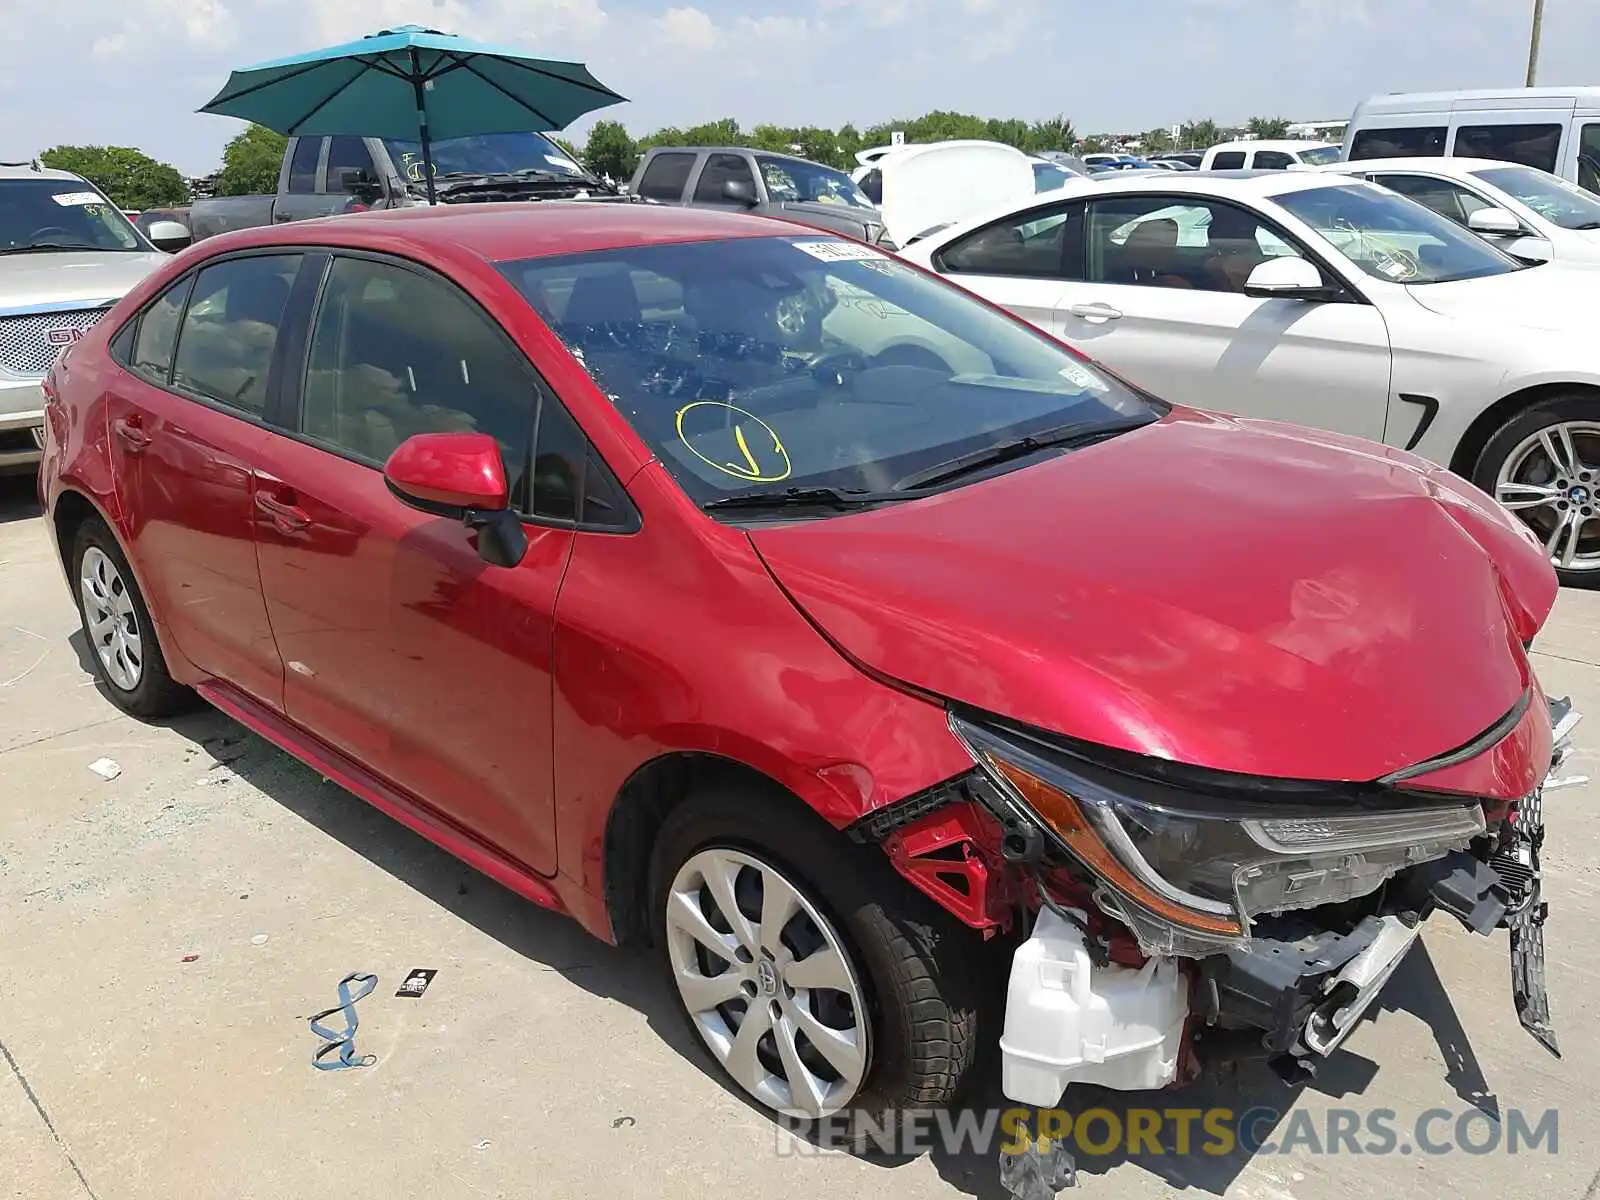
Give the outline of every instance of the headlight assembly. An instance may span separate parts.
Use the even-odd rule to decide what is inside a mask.
[[[1140,788],[1107,772],[1078,770],[1044,744],[952,716],[950,726],[995,785],[1097,879],[1100,906],[1129,925],[1146,953],[1201,957],[1248,944],[1250,923],[1255,916],[1346,901],[1371,893],[1395,873],[1463,847],[1485,829],[1481,805],[1468,803],[1379,811],[1308,810],[1305,804],[1282,805],[1282,816],[1263,805],[1186,795],[1169,787]],[[1134,790],[1160,793],[1159,798],[1131,795]]]

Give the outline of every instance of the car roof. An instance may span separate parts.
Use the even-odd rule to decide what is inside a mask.
[[[1370,97],[1359,105],[1358,111],[1365,115],[1376,115],[1415,111],[1447,111],[1455,102],[1503,101],[1510,107],[1523,107],[1534,101],[1565,101],[1570,102],[1600,100],[1600,86],[1548,86],[1531,88],[1519,87],[1380,94]]]
[[[647,153],[663,153],[676,152],[697,154],[706,153],[757,154],[763,157],[777,158],[820,166],[826,166],[799,155],[783,152],[758,149],[746,146],[722,145],[708,145],[704,146],[663,146],[651,147]],[[837,168],[827,168],[833,171]]]
[[[219,251],[275,245],[320,245],[448,257],[443,251],[458,247],[490,262],[565,255],[665,243],[724,240],[749,237],[803,235],[831,239],[839,236],[790,221],[743,212],[620,201],[553,200],[418,206],[355,213],[225,233],[206,240],[199,245]]]
[[[1405,170],[1424,171],[1444,175],[1461,175],[1480,170],[1523,166],[1525,165],[1502,160],[1449,156],[1398,156],[1388,158],[1349,160],[1317,166],[1313,170],[1325,173],[1352,173],[1364,170]]]
[[[1219,143],[1209,148],[1207,152],[1223,150],[1266,150],[1289,151],[1331,147],[1338,144],[1315,139],[1247,139]]]
[[[85,182],[81,176],[71,172],[26,163],[21,165],[11,164],[0,165],[0,181],[19,179],[50,180],[66,182]]]

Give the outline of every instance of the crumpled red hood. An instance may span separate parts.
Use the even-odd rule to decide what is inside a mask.
[[[783,588],[823,632],[862,666],[930,692],[1069,737],[1221,770],[1293,779],[1365,781],[1452,751],[1485,731],[1516,703],[1532,679],[1523,645],[1547,618],[1558,588],[1550,565],[1507,515],[1460,479],[1406,453],[1332,434],[1179,409],[1155,425],[944,495],[862,513],[753,530],[752,541]]]

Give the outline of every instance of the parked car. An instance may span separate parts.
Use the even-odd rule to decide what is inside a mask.
[[[1202,414],[1140,393],[1023,323],[871,245],[748,215],[660,206],[549,204],[527,221],[506,205],[386,214],[221,236],[160,267],[52,369],[42,496],[99,681],[120,708],[149,719],[199,696],[535,903],[570,913],[600,938],[653,944],[690,1035],[758,1106],[804,1118],[946,1104],[1002,1030],[1005,1092],[1021,1103],[1051,1105],[1074,1082],[1141,1090],[1182,1082],[1205,1060],[1264,1049],[1289,1070],[1339,1047],[1434,912],[1482,933],[1508,925],[1520,1019],[1553,1049],[1542,966],[1540,791],[1576,716],[1542,694],[1528,653],[1556,598],[1556,577],[1525,529],[1469,485],[1409,454],[1284,424]]]
[[[1074,184],[1046,197],[1025,196],[953,223],[904,253],[1072,343],[1141,387],[1199,406],[1236,414],[1290,420],[1414,451],[1467,477],[1526,521],[1568,583],[1600,579],[1600,354],[1592,330],[1600,275],[1551,265],[1529,268],[1419,204],[1375,185],[1316,172],[1285,171],[1242,177],[1191,175]]]
[[[1276,140],[1260,139],[1220,143],[1208,149],[1202,157],[1199,168],[1206,171],[1221,170],[1280,170],[1298,166],[1314,166],[1339,161],[1340,147],[1330,143],[1290,139]]]
[[[76,174],[32,164],[0,165],[0,473],[33,470],[39,460],[44,406],[41,384],[58,351],[83,336],[132,285],[154,269],[164,256],[95,186]],[[187,230],[156,224],[149,231],[167,245],[187,241]]]
[[[348,137],[309,137],[288,139],[275,194],[198,198],[190,207],[187,220],[196,241],[229,231],[352,212],[426,204],[426,187],[420,143],[414,140]],[[495,201],[617,197],[618,190],[588,172],[543,134],[532,131],[440,139],[430,145],[437,199],[446,204]]]
[[[795,156],[735,147],[702,148],[659,147],[650,149],[639,161],[629,191],[654,202],[741,211],[781,217],[820,229],[837,232],[875,244],[885,244],[885,229],[873,200],[844,172]]]
[[[1505,161],[1462,158],[1401,158],[1344,162],[1318,169],[1357,176],[1399,192],[1476,233],[1518,259],[1529,263],[1556,261],[1566,265],[1600,265],[1600,196],[1547,172]]]
[[[1194,169],[1199,169],[1204,159],[1204,151],[1173,151],[1151,154],[1146,156],[1150,161],[1158,163],[1164,161],[1177,162]]]
[[[1424,93],[1400,93],[1373,97],[1357,106],[1345,131],[1343,157],[1350,160],[1454,156],[1514,162],[1554,174],[1600,194],[1600,86],[1493,89]]]

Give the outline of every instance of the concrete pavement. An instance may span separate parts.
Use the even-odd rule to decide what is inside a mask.
[[[826,1189],[887,1199],[1000,1195],[991,1157],[941,1153],[887,1165],[831,1154],[806,1156],[707,1071],[679,1028],[651,963],[593,941],[574,924],[520,901],[211,710],[156,728],[120,716],[89,681],[71,602],[24,481],[0,480],[0,1117],[0,1195],[39,1200],[238,1200],[356,1193],[375,1196],[785,1199]],[[1333,1109],[1393,1109],[1402,1132],[1429,1108],[1457,1113],[1560,1110],[1557,1153],[1317,1155],[1304,1145],[1281,1154],[1140,1157],[1087,1164],[1081,1195],[1143,1198],[1197,1191],[1242,1200],[1329,1200],[1350,1195],[1591,1199],[1600,1193],[1599,1005],[1600,826],[1590,817],[1600,786],[1558,792],[1548,807],[1549,972],[1564,1059],[1552,1060],[1517,1026],[1509,995],[1504,937],[1472,938],[1438,920],[1384,995],[1382,1012],[1300,1093],[1249,1074],[1231,1089],[1191,1089],[1176,1097],[1105,1097],[1112,1108],[1219,1102],[1300,1110],[1321,1130]],[[1590,713],[1575,768],[1600,775],[1600,593],[1567,592],[1542,643],[1537,663],[1546,687]],[[380,986],[361,1005],[357,1050],[378,1055],[365,1071],[315,1072],[306,1018],[336,1002],[336,982],[349,971],[377,972]],[[402,977],[419,966],[439,973],[421,1000],[394,998]],[[122,768],[110,782],[88,770],[102,756]]]

